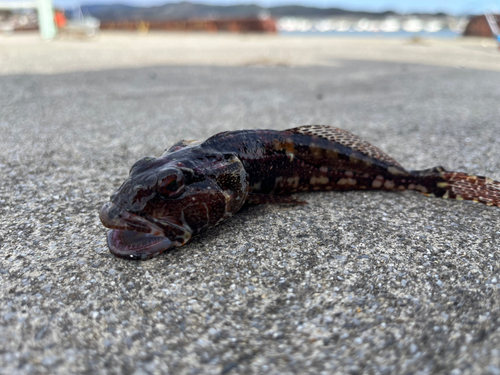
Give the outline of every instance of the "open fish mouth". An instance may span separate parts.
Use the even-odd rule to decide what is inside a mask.
[[[111,253],[118,257],[133,260],[143,260],[151,258],[165,251],[174,246],[174,244],[167,237],[154,235],[146,233],[127,230],[113,229],[108,232],[107,239],[108,245]]]
[[[145,218],[119,209],[114,203],[108,202],[102,208],[100,214],[100,218],[103,225],[111,229],[108,233],[107,238],[108,246],[112,254],[118,257],[133,260],[142,260],[151,258],[169,249],[174,246],[171,240],[165,236],[163,230],[156,225]]]

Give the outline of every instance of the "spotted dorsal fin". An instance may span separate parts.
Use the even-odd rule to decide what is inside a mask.
[[[389,166],[393,166],[402,169],[404,172],[404,168],[395,160],[376,147],[361,139],[355,135],[344,130],[326,125],[307,125],[289,129],[288,131],[305,135],[315,136],[326,139],[330,141],[335,142],[361,153],[370,158],[376,159],[385,163]]]

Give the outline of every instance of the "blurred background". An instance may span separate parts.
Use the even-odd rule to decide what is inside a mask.
[[[435,1],[359,0],[354,1],[342,0],[335,1],[317,0],[262,0],[248,1],[236,0],[184,1],[180,2],[164,0],[89,0],[85,1],[61,0],[0,0],[0,32],[9,32],[41,29],[44,39],[52,39],[57,33],[76,33],[93,36],[100,30],[136,30],[143,33],[153,30],[175,31],[234,32],[253,32],[312,35],[365,36],[399,37],[428,35],[439,38],[448,38],[464,35],[469,36],[498,37],[498,3],[490,1],[448,0]]]

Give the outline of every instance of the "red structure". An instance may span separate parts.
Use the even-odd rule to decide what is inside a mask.
[[[489,37],[493,37],[493,34],[485,16],[481,15],[482,16],[476,16],[471,19],[468,24],[463,34],[465,36]],[[494,15],[495,19],[500,28],[500,15]]]
[[[143,20],[139,21],[101,21],[100,30],[133,30],[144,31],[153,30],[176,31],[183,32],[181,31],[220,32],[248,33],[250,32],[273,33],[277,33],[276,23],[274,19],[270,18],[263,20],[256,18],[250,19],[230,19],[208,20],[174,20],[152,21]]]

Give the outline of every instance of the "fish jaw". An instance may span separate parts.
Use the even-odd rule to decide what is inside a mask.
[[[108,232],[107,238],[108,246],[112,254],[118,257],[131,260],[144,260],[149,259],[175,246],[167,237],[161,236],[155,236],[147,233],[125,230],[113,229]]]
[[[100,219],[104,226],[111,229],[108,233],[107,240],[111,253],[118,257],[133,260],[143,260],[151,258],[169,249],[175,245],[165,234],[163,230],[153,223],[142,217],[119,209],[113,202],[108,202],[102,208],[100,214]]]

